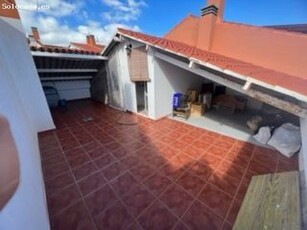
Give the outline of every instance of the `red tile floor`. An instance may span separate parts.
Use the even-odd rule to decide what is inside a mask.
[[[251,178],[253,175],[298,169],[296,157],[288,159],[274,151],[262,148],[234,139],[168,119],[153,121],[137,116],[137,125],[121,125],[116,122],[123,113],[89,100],[69,103],[66,108],[52,110],[57,129],[39,134],[42,161],[50,220],[52,229],[76,230],[107,229],[167,229],[231,229]],[[84,121],[87,116],[93,117],[92,121]]]

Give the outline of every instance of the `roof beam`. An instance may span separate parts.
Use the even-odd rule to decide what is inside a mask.
[[[246,81],[245,85],[243,87],[244,91],[245,90],[251,89],[250,88],[252,84],[252,82],[250,81]]]
[[[188,63],[183,62],[158,52],[155,52],[155,57],[193,73],[203,77],[217,83],[228,87],[229,88],[241,93],[247,95],[260,101],[266,103],[275,107],[293,114],[300,117],[307,118],[307,110],[297,105],[283,100],[267,94],[254,90],[248,88],[249,83],[248,82],[243,86],[239,84],[204,70],[196,68],[190,68]],[[244,86],[246,86],[247,90],[244,89]]]
[[[67,77],[63,76],[65,77],[40,77],[40,80],[43,81],[54,81],[69,80],[88,80],[94,78],[91,76],[65,76]]]
[[[47,52],[35,51],[31,51],[32,56],[37,57],[55,57],[59,58],[76,59],[93,60],[107,60],[108,58],[109,57],[96,55],[80,54],[75,54],[63,53]]]
[[[75,72],[80,73],[94,72],[98,72],[98,70],[96,69],[37,69],[37,72],[40,73],[77,73]]]

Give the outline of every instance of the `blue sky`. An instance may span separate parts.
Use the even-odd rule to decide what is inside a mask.
[[[183,0],[121,0],[16,0],[17,4],[29,4],[38,2],[39,6],[45,4],[50,6],[49,10],[31,12],[22,10],[20,12],[21,16],[26,32],[30,33],[30,26],[37,26],[41,34],[42,40],[50,44],[61,44],[65,45],[72,41],[84,42],[86,34],[94,34],[100,42],[107,43],[115,32],[117,26],[136,30],[155,35],[162,36],[185,17],[190,14],[199,16],[201,8],[207,5],[205,0],[195,0],[191,1]],[[295,0],[291,1],[287,0],[226,0],[224,16],[224,20],[255,25],[273,25],[286,24],[307,23],[307,0]]]

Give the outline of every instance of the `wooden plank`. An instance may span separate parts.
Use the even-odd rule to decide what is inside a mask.
[[[234,230],[256,230],[260,229],[277,230],[301,230],[301,224],[300,202],[299,195],[299,180],[297,171],[271,174],[270,174],[253,177],[233,227]]]

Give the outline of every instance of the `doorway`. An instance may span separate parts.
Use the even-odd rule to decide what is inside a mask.
[[[147,86],[147,82],[143,81],[139,81],[141,82],[135,82],[136,90],[136,97],[137,113],[139,113],[147,116],[148,112],[148,99]]]

